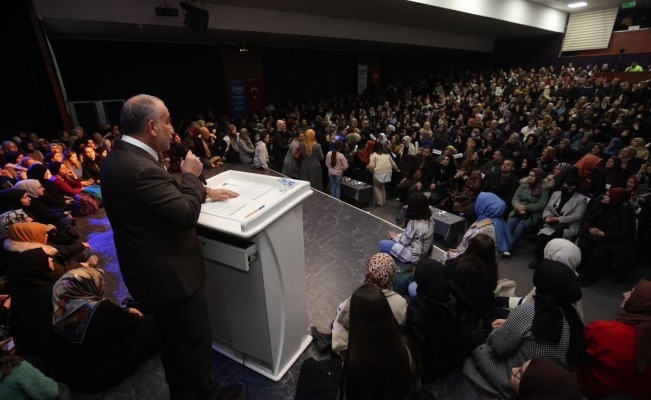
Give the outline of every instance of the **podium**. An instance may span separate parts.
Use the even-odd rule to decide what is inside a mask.
[[[208,201],[203,204],[197,227],[198,234],[206,269],[206,283],[205,296],[208,308],[214,349],[230,358],[275,381],[279,381],[313,339],[308,333],[305,256],[304,251],[302,201],[312,194],[309,182],[293,180],[291,187],[279,185],[279,178],[236,171],[226,171],[209,179],[207,184],[214,189],[223,188],[241,193],[239,197],[221,202]]]

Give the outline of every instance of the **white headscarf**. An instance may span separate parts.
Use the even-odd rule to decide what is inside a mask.
[[[558,238],[550,241],[544,248],[544,258],[551,260],[560,262],[568,266],[576,273],[576,270],[581,261],[581,253],[578,247],[570,241],[565,239]]]
[[[16,189],[21,189],[26,191],[29,196],[37,198],[39,197],[38,190],[41,186],[41,184],[38,180],[32,179],[27,179],[18,182],[14,187]]]

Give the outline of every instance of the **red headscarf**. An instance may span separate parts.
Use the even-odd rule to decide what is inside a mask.
[[[371,140],[368,140],[365,148],[359,152],[359,157],[362,162],[366,164],[369,164],[370,160],[370,155],[373,153],[375,145],[375,141]]]
[[[630,197],[630,193],[626,189],[622,188],[611,188],[608,192],[610,199],[609,206],[614,207],[623,205],[627,201],[628,201]]]
[[[644,372],[648,365],[651,358],[651,282],[642,278],[634,288],[630,296],[624,306],[625,313],[619,315],[616,320],[623,323],[637,326],[637,360],[636,365],[639,372]]]
[[[575,165],[578,170],[581,177],[584,178],[588,177],[595,169],[599,164],[603,160],[597,156],[592,154],[588,154],[579,160]]]

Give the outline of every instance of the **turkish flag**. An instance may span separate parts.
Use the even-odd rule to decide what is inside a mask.
[[[368,81],[369,87],[373,87],[377,89],[381,89],[381,66],[369,66]]]
[[[263,81],[260,79],[250,79],[246,81],[246,95],[248,102],[248,110],[251,112],[261,112],[264,108],[264,92]]]

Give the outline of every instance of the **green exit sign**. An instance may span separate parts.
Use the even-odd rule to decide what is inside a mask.
[[[635,7],[636,3],[636,1],[628,1],[630,2],[625,2],[621,4],[621,8],[624,9],[631,8]]]

